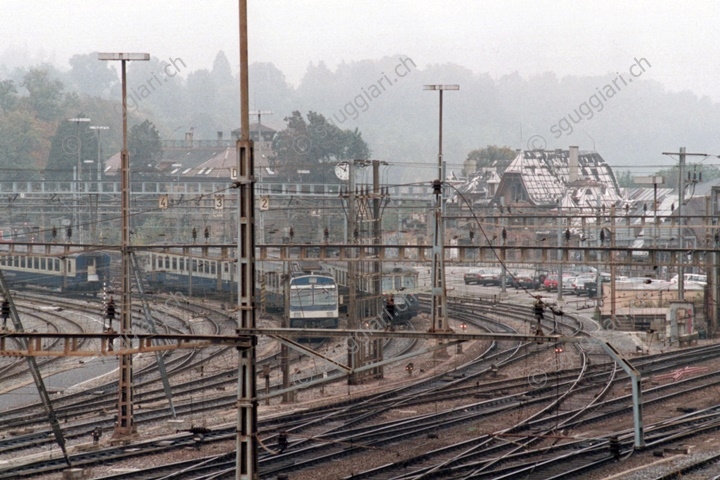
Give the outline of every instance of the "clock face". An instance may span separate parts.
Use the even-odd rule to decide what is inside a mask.
[[[338,163],[335,167],[335,173],[338,178],[343,181],[348,180],[349,176],[349,164],[346,162],[340,162],[342,163]]]

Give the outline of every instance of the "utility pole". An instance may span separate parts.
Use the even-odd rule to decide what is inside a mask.
[[[443,216],[444,197],[443,192],[444,166],[442,152],[442,130],[443,94],[444,90],[459,90],[459,85],[425,85],[423,90],[433,90],[439,92],[439,136],[438,159],[438,178],[432,183],[435,196],[435,212],[432,257],[432,302],[431,309],[432,321],[431,332],[440,332],[448,330],[447,319],[447,295],[444,266],[444,239]]]
[[[132,328],[132,304],[131,287],[132,267],[130,245],[130,177],[129,156],[127,146],[127,96],[126,63],[130,61],[149,61],[150,55],[146,53],[99,53],[97,59],[107,61],[121,61],[122,109],[122,132],[121,171],[121,282],[120,332],[124,334],[121,341],[121,349],[128,349],[132,347],[132,341],[130,335]],[[118,418],[113,436],[118,437],[128,436],[136,433],[133,414],[133,388],[132,384],[133,366],[132,354],[120,355]]]
[[[380,160],[372,160],[373,174],[373,243],[380,246],[382,243],[381,207],[382,193],[380,185]],[[382,315],[384,308],[384,304],[382,296],[382,262],[379,248],[375,248],[374,253],[376,257],[373,287],[373,293],[376,299],[376,306],[375,311]],[[373,340],[374,362],[380,362],[383,360],[383,343],[382,339]],[[375,378],[380,379],[384,377],[384,367],[380,366],[375,369]]]
[[[685,156],[686,151],[685,147],[680,147],[678,179],[678,240],[680,249],[684,248],[684,238],[683,240],[684,230],[682,213],[682,209],[684,201],[684,192],[685,188],[684,181],[684,171],[686,155]],[[684,300],[684,269],[681,265],[678,269],[678,300]],[[685,255],[681,253],[679,261],[683,264]]]
[[[678,152],[662,152],[663,155],[679,155],[678,174],[678,226],[678,239],[680,249],[684,248],[683,233],[684,235],[684,223],[682,213],[682,208],[685,201],[685,191],[684,173],[686,157],[691,156],[707,157],[712,156],[705,153],[687,153],[685,147],[680,147]],[[684,266],[678,266],[678,300],[684,300]],[[679,263],[684,263],[684,254],[679,260]]]
[[[346,243],[351,243],[356,244],[358,241],[358,230],[356,218],[356,197],[355,193],[356,185],[356,164],[354,160],[348,162],[349,183],[348,186],[348,213],[347,222]],[[359,328],[359,321],[357,317],[357,289],[356,266],[354,259],[356,253],[355,249],[351,249],[350,258],[348,262],[348,275],[347,279],[348,291],[348,303],[347,307],[348,323],[348,329],[355,330]],[[361,365],[363,349],[356,340],[348,343],[348,365],[352,368],[356,368]],[[348,384],[353,385],[357,383],[358,379],[357,374],[352,374],[348,376]]]
[[[558,261],[560,262],[558,268],[558,285],[557,302],[562,302],[563,300],[562,292],[563,288],[563,274],[562,253],[562,237],[563,233],[562,228],[563,223],[562,214],[562,205],[563,197],[561,196],[558,200],[558,218],[557,241],[558,248],[557,257]]]
[[[237,281],[238,289],[238,327],[242,329],[254,329],[256,325],[254,298],[255,272],[254,192],[254,173],[253,144],[249,134],[249,101],[247,0],[239,0],[240,81],[241,119],[241,134],[236,144],[238,162],[236,183],[239,193],[238,205],[239,211],[237,239],[238,243]],[[236,480],[255,480],[259,478],[258,437],[257,416],[256,353],[255,348],[239,349],[236,442]],[[253,336],[253,345],[257,343],[257,338]]]

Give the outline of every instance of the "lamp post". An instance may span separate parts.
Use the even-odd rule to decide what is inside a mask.
[[[130,189],[129,160],[127,146],[127,96],[126,65],[127,61],[148,61],[151,56],[146,53],[98,53],[98,59],[104,61],[121,61],[122,109],[122,140],[121,163],[121,218],[122,227],[121,246],[122,294],[120,317],[120,333],[127,333],[132,329],[131,314],[131,274],[129,213],[130,209],[129,195]],[[113,436],[120,437],[130,435],[136,432],[133,416],[132,375],[132,355],[120,355],[118,416]],[[131,348],[130,340],[127,334],[122,337],[123,348]]]
[[[66,119],[71,122],[75,122],[77,126],[77,134],[76,132],[77,140],[77,151],[78,157],[77,161],[78,175],[78,179],[82,182],[82,171],[81,148],[80,127],[80,123],[86,123],[90,122],[90,118],[85,118],[83,117],[79,118],[74,118]]]
[[[74,192],[74,220],[75,230],[78,236],[80,243],[82,243],[82,238],[79,201],[79,186],[82,181],[82,154],[81,147],[82,143],[80,133],[80,124],[90,122],[89,118],[82,117],[68,118],[67,121],[76,123],[77,157],[77,165],[74,170],[74,181],[75,185]]]
[[[442,155],[442,126],[443,94],[444,90],[459,90],[459,85],[448,85],[434,84],[432,85],[424,85],[423,90],[439,91],[439,137],[438,160],[438,178],[433,184],[436,201],[434,231],[434,238],[432,254],[433,261],[432,278],[432,323],[431,332],[447,331],[446,290],[444,263],[444,234],[443,217],[445,205],[442,188],[444,165]]]
[[[102,165],[101,158],[100,135],[101,130],[109,130],[109,126],[90,126],[89,129],[96,131],[97,147],[97,181],[101,183],[102,177],[101,179]],[[98,189],[99,191],[99,184]]]

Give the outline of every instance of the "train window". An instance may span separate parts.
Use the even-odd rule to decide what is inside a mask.
[[[46,260],[45,258],[41,258],[40,261],[40,269],[42,270],[46,270]]]
[[[26,259],[25,257],[21,257],[20,267],[23,268],[25,268],[26,264]]]
[[[165,268],[168,269],[170,268],[170,260],[169,256],[166,256],[165,259]]]
[[[205,262],[203,261],[199,261],[198,266],[198,271],[201,273],[205,273]]]
[[[179,270],[181,271],[185,271],[185,260],[184,258],[180,258],[179,261]]]
[[[215,261],[211,261],[210,264],[210,274],[215,275],[217,272],[216,262]]]
[[[190,260],[191,267],[191,271],[193,272],[197,272],[197,260],[193,259]]]
[[[58,272],[60,271],[60,260],[58,259],[54,259],[54,270]]]
[[[72,273],[72,261],[69,259],[66,260],[67,264],[66,269],[68,274]]]
[[[401,289],[403,286],[403,277],[398,275],[393,277],[394,279],[394,288],[397,289]]]
[[[177,259],[178,261],[177,257],[173,257],[172,260],[172,270],[176,271],[178,268]]]

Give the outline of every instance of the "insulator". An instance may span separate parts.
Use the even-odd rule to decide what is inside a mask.
[[[600,233],[600,240],[601,244],[604,243],[605,239],[605,235],[604,230],[601,230]]]
[[[505,227],[503,227],[501,234],[503,241],[507,240],[507,232]]]

